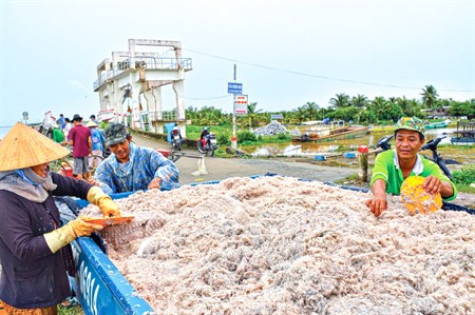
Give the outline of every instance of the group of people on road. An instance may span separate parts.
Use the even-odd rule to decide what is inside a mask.
[[[123,124],[111,124],[102,135],[96,132],[97,123],[91,119],[86,126],[82,126],[82,117],[74,115],[73,120],[74,126],[69,132],[67,138],[72,146],[75,160],[75,174],[85,171],[85,158],[89,153],[109,148],[112,153],[98,167],[88,182],[50,172],[48,163],[70,154],[67,149],[20,123],[15,125],[0,144],[0,253],[2,272],[0,283],[0,300],[4,302],[5,309],[12,314],[56,314],[56,305],[70,295],[67,273],[74,274],[74,264],[69,243],[78,237],[88,235],[103,228],[78,218],[62,225],[58,209],[54,202],[53,196],[76,196],[97,205],[102,211],[104,216],[120,216],[119,208],[108,194],[151,189],[169,190],[179,187],[179,172],[175,164],[155,150],[137,146],[132,141],[132,137]],[[416,118],[401,118],[395,131],[396,150],[380,153],[376,159],[371,182],[373,197],[365,203],[376,217],[387,209],[386,194],[399,194],[402,183],[408,176],[419,175],[426,178],[424,185],[425,190],[433,194],[440,192],[444,199],[451,200],[457,196],[456,186],[439,170],[438,166],[417,153],[425,141],[422,122]],[[94,138],[99,139],[96,147]]]

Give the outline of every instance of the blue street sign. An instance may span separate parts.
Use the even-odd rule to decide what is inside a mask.
[[[242,94],[242,83],[230,82],[228,82],[228,93],[233,94]]]

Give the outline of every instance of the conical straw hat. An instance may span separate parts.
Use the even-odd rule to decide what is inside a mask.
[[[86,127],[97,127],[97,125],[94,121],[90,120],[86,125]]]
[[[18,123],[13,126],[0,143],[0,171],[6,171],[31,167],[53,161],[63,157],[69,154],[68,150],[35,130],[21,123]]]

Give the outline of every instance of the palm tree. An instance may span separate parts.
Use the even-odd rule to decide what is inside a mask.
[[[358,107],[358,108],[362,108],[368,105],[368,98],[365,96],[361,94],[359,94],[355,97],[352,97],[351,102],[352,105]]]
[[[254,103],[248,103],[247,107],[248,125],[250,128],[254,126],[255,122],[256,122],[259,115],[258,114],[263,110],[256,110],[256,108],[258,104],[257,102],[252,102]]]
[[[375,97],[373,101],[371,102],[371,106],[373,110],[376,115],[377,119],[380,120],[382,119],[384,115],[383,114],[386,108],[387,102],[385,98],[383,97]]]
[[[295,113],[295,117],[299,120],[300,123],[306,120],[307,118],[308,113],[306,107],[304,106],[300,106],[302,107],[298,107]]]
[[[330,103],[334,106],[338,108],[342,107],[346,107],[350,105],[349,99],[350,99],[349,95],[348,95],[344,93],[339,93],[335,95],[336,97],[330,99]]]
[[[311,120],[312,118],[315,119],[317,115],[319,110],[319,106],[314,102],[308,102],[303,106],[307,108],[306,109],[308,114],[308,116]]]
[[[422,100],[426,107],[431,109],[436,107],[438,98],[438,94],[434,86],[432,85],[427,85],[422,89],[422,93],[419,95],[422,95]]]

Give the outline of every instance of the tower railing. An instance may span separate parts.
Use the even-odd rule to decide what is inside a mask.
[[[93,84],[94,91],[97,91],[98,88],[109,80],[122,73],[131,69],[131,61],[135,63],[135,69],[143,68],[147,70],[182,70],[187,71],[192,70],[192,59],[190,58],[157,57],[135,57],[133,58],[127,58],[117,63],[114,68],[106,72],[103,72],[98,79]]]

